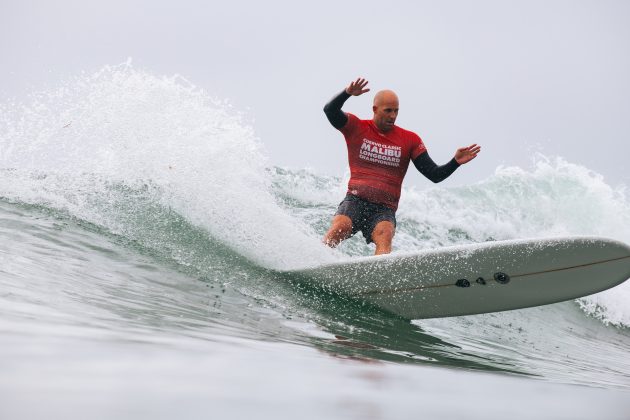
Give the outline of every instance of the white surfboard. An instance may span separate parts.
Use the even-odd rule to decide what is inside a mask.
[[[386,310],[409,319],[444,317],[486,313],[543,305],[577,298],[596,293],[618,285],[630,277],[630,247],[620,242],[603,238],[581,237],[503,241],[443,248],[412,253],[357,258],[349,261],[289,272],[292,278],[348,296],[369,302]]]

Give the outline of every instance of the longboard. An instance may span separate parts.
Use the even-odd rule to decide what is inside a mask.
[[[501,241],[442,248],[411,253],[356,258],[349,261],[290,271],[291,278],[370,303],[403,317],[413,319],[459,316],[525,308],[574,299],[599,292],[615,286],[630,278],[630,246],[610,239],[591,237],[567,237],[562,238]]]

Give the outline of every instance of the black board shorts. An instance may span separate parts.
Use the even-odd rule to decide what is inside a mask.
[[[373,242],[371,236],[374,229],[377,224],[382,221],[388,221],[396,225],[395,211],[387,206],[367,201],[348,193],[342,202],[341,202],[335,215],[344,215],[349,217],[352,222],[352,236],[361,231],[368,244]]]

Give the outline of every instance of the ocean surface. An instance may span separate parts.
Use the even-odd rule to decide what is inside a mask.
[[[254,129],[230,104],[217,100],[180,77],[162,77],[124,65],[77,77],[57,88],[34,95],[29,102],[0,104],[0,418],[129,419],[145,418],[364,419],[469,418],[630,419],[630,282],[579,300],[523,310],[464,317],[408,321],[320,291],[304,290],[276,271],[370,255],[373,251],[359,235],[332,251],[319,242],[345,190],[346,179],[311,171],[271,166]],[[489,179],[458,188],[403,189],[394,252],[508,239],[573,235],[605,236],[630,243],[630,203],[624,187],[608,185],[598,173],[564,160],[540,155],[531,168],[499,167]]]

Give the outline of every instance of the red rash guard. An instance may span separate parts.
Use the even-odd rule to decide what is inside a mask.
[[[396,211],[401,191],[402,182],[408,168],[409,162],[425,152],[426,148],[418,135],[395,125],[388,133],[381,133],[372,120],[362,120],[347,112],[348,122],[340,129],[346,140],[351,177],[348,186],[348,193],[374,203],[382,204]]]

